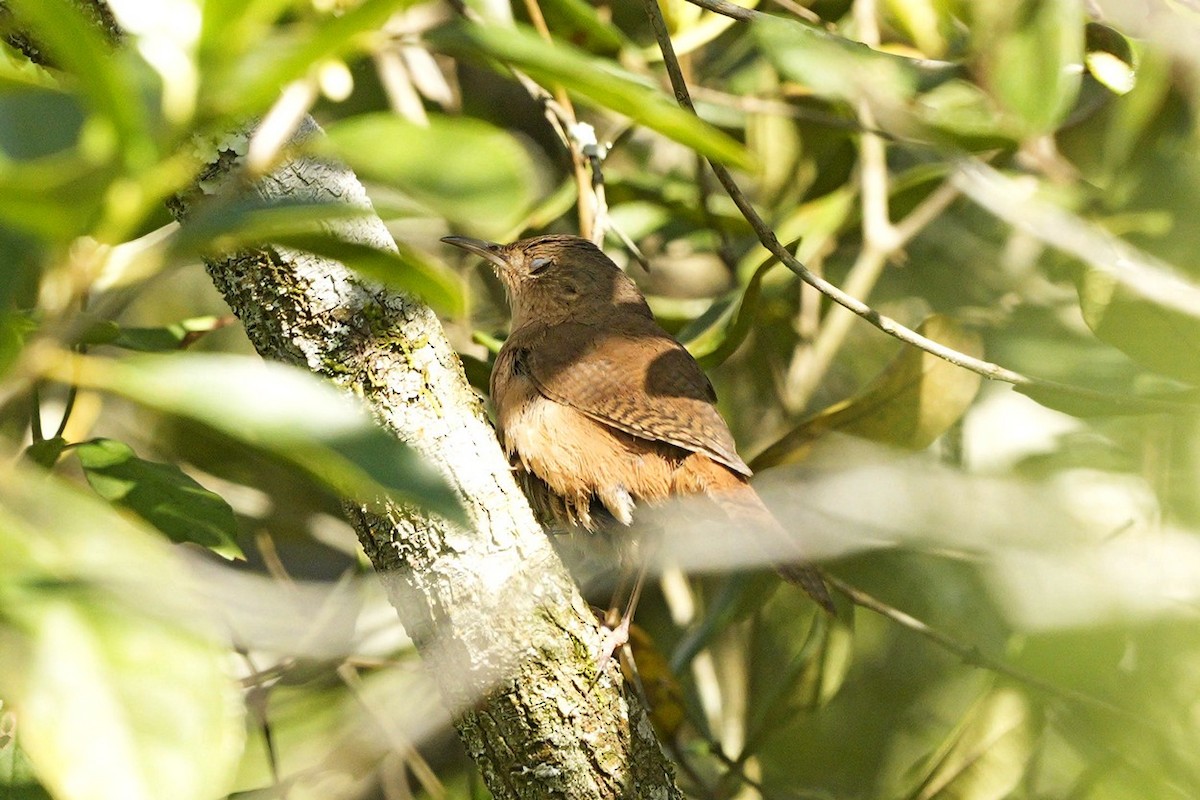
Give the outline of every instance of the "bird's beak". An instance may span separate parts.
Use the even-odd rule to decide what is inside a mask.
[[[501,254],[502,246],[493,242],[461,236],[447,236],[440,240],[444,242],[480,256],[499,268],[508,268],[508,263]]]

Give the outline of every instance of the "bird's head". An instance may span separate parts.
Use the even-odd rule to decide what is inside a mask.
[[[512,311],[514,329],[531,322],[551,324],[568,320],[587,321],[619,311],[651,315],[642,294],[630,278],[590,241],[571,235],[544,235],[504,245],[460,236],[443,237],[442,241],[476,254],[490,262],[507,291]]]

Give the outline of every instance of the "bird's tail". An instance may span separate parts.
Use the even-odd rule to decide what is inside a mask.
[[[778,549],[783,552],[798,550],[793,539],[765,505],[753,487],[743,481],[737,487],[711,492],[710,495],[733,520],[749,519],[764,537],[772,550]],[[835,608],[828,588],[819,570],[805,559],[801,553],[796,552],[795,558],[775,564],[775,569],[784,580],[803,589],[822,609],[831,614],[835,614]]]

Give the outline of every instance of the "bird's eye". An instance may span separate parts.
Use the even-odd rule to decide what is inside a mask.
[[[540,274],[553,266],[554,263],[552,259],[548,257],[534,257],[530,263],[530,274],[535,275]]]

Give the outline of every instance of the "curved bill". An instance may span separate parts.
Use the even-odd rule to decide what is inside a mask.
[[[480,256],[498,267],[506,267],[507,263],[501,254],[503,246],[493,242],[461,236],[447,236],[440,239],[444,242]]]

